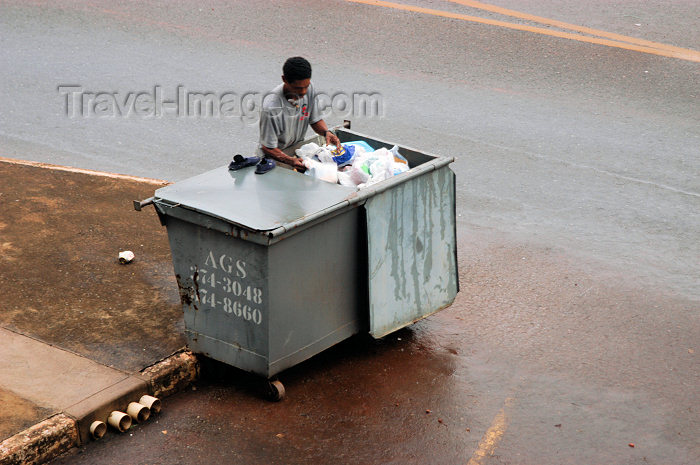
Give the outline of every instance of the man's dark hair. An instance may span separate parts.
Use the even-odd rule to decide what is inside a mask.
[[[311,78],[312,72],[310,63],[305,58],[297,56],[287,59],[283,66],[283,73],[284,77],[288,83],[296,82],[297,81]]]

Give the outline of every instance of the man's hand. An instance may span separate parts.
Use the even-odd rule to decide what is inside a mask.
[[[328,145],[335,145],[336,147],[340,147],[340,142],[337,136],[328,130],[328,128],[324,120],[319,120],[318,122],[311,124],[311,126],[315,133],[325,137],[326,143]]]
[[[325,135],[326,139],[326,144],[329,145],[335,145],[337,149],[341,147],[341,143],[336,135],[329,131],[327,131]]]
[[[262,150],[264,154],[273,159],[281,163],[289,165],[293,168],[299,170],[297,171],[303,172],[307,169],[303,162],[304,161],[300,158],[287,155],[278,148],[269,148],[262,145]]]
[[[301,172],[305,172],[307,168],[304,162],[301,158],[294,158],[293,164],[292,165],[297,171]]]

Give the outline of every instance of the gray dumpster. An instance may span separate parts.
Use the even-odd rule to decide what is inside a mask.
[[[185,332],[191,350],[268,378],[361,331],[379,338],[452,304],[458,290],[455,220],[455,177],[448,165],[454,160],[399,147],[412,169],[404,173],[361,190],[320,181],[290,170],[275,169],[263,175],[256,175],[253,168],[230,172],[225,166],[157,190],[152,201],[167,230],[185,318]],[[394,145],[345,129],[336,129],[341,141],[364,140],[376,149]]]

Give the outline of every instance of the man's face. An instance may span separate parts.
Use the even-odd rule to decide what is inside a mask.
[[[306,79],[289,82],[283,76],[284,86],[284,94],[289,95],[300,98],[305,96],[308,91],[310,84],[310,78]]]

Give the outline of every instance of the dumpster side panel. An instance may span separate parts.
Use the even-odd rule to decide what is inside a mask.
[[[251,372],[267,376],[269,319],[267,262],[268,260],[267,247],[247,241],[170,216],[166,216],[166,222],[176,276],[184,311],[185,331],[190,348],[194,351]]]
[[[445,307],[453,302],[458,289],[455,223],[455,188],[454,173],[446,166],[398,185],[371,198],[366,202],[369,280],[369,303],[370,333],[375,337],[381,337]]]
[[[360,301],[364,302],[362,292],[358,290],[359,280],[358,275],[361,258],[359,247],[359,208],[354,208],[346,212],[328,219],[300,233],[287,237],[270,247],[271,314],[270,319],[270,376],[303,361],[360,331],[361,321]]]

